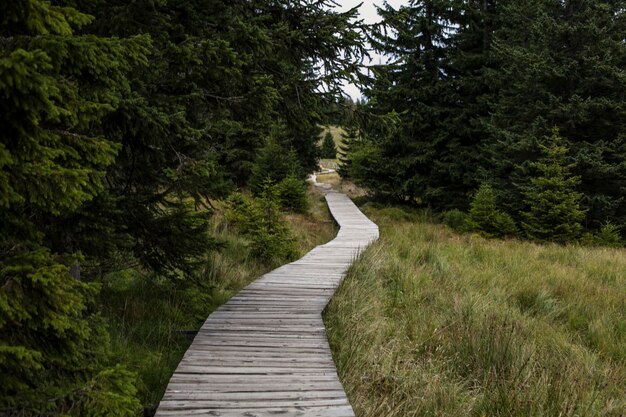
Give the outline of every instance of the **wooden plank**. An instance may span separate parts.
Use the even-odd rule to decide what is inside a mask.
[[[218,410],[212,409],[174,409],[163,407],[159,407],[158,416],[169,417],[191,416],[194,417],[275,417],[279,416],[284,417],[354,417],[354,413],[349,405],[344,406],[320,407],[284,407],[278,408],[274,407],[268,408],[262,408],[256,407],[237,409],[222,409]]]
[[[364,248],[378,237],[378,230],[345,195],[332,192],[326,195],[329,208],[341,228],[333,241],[315,248],[298,261],[283,266],[260,277],[208,317],[172,377],[157,411],[156,417],[178,416],[266,417],[279,415],[285,417],[355,417],[337,375],[322,321],[321,313],[352,262]]]

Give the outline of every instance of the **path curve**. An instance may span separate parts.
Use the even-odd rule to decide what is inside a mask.
[[[249,285],[208,317],[174,373],[156,413],[157,417],[181,416],[242,417],[355,417],[338,377],[327,340],[321,314],[353,261],[365,247],[378,238],[378,227],[366,217],[346,195],[326,189],[326,198],[330,211],[341,228],[335,239],[312,250],[301,259],[273,270]]]

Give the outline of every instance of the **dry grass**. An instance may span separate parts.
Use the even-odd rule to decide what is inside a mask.
[[[333,220],[323,195],[316,187],[310,186],[308,192],[310,207],[308,214],[289,214],[286,217],[297,240],[300,251],[302,255],[319,245],[323,244],[333,239],[337,232],[337,227]]]
[[[368,191],[367,190],[356,185],[350,181],[341,178],[338,173],[334,172],[333,173],[323,174],[317,174],[317,181],[321,183],[327,183],[332,185],[334,189],[346,194],[352,198],[356,198],[361,197],[368,195]]]
[[[318,174],[317,175],[317,181],[321,183],[325,183],[330,184],[334,187],[339,187],[339,186],[341,182],[341,178],[338,173],[334,172],[330,172],[332,173]]]
[[[326,169],[328,169],[337,170],[339,166],[338,160],[336,159],[320,159],[320,166]]]
[[[379,209],[368,207],[365,211],[381,228],[381,237],[353,267],[327,310],[325,318],[331,344],[342,380],[358,417],[458,416],[626,416],[626,250],[549,246],[517,241],[488,240],[472,235],[459,235],[419,214],[391,208]]]

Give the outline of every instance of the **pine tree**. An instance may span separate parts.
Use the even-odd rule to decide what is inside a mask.
[[[403,200],[414,201],[442,209],[458,207],[466,208],[469,195],[484,176],[481,172],[483,156],[477,146],[488,138],[481,118],[488,114],[488,90],[483,71],[490,62],[490,40],[496,5],[491,1],[421,0],[395,10],[388,5],[379,11],[384,20],[380,28],[373,31],[374,47],[395,59],[391,63],[374,67],[374,81],[365,93],[370,99],[367,109],[379,116],[397,111],[401,122],[394,136],[381,136],[379,132],[366,128],[367,136],[385,157],[386,169],[394,171],[389,177],[395,184],[387,184],[385,188],[403,189]]]
[[[351,154],[356,151],[356,148],[360,140],[360,135],[359,128],[354,124],[344,128],[344,133],[342,133],[342,138],[338,153],[338,158],[339,162],[337,171],[342,178],[347,179],[350,177],[351,161]]]
[[[295,177],[301,180],[304,179],[304,173],[298,162],[297,155],[293,149],[288,150],[282,145],[278,141],[275,137],[270,137],[267,141],[266,145],[260,150],[252,170],[252,175],[249,181],[250,190],[256,195],[261,195],[269,185],[275,185],[289,177]]]
[[[507,214],[497,208],[496,196],[492,187],[487,183],[482,183],[473,198],[470,206],[469,219],[469,228],[480,232],[487,237],[502,236],[512,236],[517,234],[517,229],[513,219]]]
[[[92,306],[98,285],[79,281],[68,272],[81,260],[77,248],[62,241],[53,253],[49,247],[54,228],[52,224],[58,216],[75,212],[102,192],[106,170],[113,162],[121,147],[103,136],[103,119],[120,105],[122,97],[129,92],[128,73],[145,62],[150,41],[145,37],[119,38],[80,36],[75,33],[91,21],[90,17],[72,8],[59,6],[42,0],[3,2],[0,8],[0,239],[0,408],[10,413],[36,414],[60,411],[69,398],[75,398],[76,408],[96,397],[115,396],[121,400],[118,404],[109,404],[106,409],[117,415],[133,415],[139,408],[131,375],[121,367],[108,369],[106,329]],[[80,391],[88,382],[103,372],[118,383],[96,387],[89,391]],[[97,413],[101,408],[96,405],[91,411]]]
[[[547,0],[515,0],[501,4],[498,27],[494,36],[494,59],[498,65],[489,74],[490,84],[500,92],[493,99],[493,112],[489,122],[493,140],[483,148],[484,155],[489,155],[493,168],[490,175],[497,183],[498,188],[504,190],[503,202],[511,212],[519,212],[524,209],[525,198],[519,185],[527,185],[532,171],[531,164],[541,156],[535,139],[551,135],[551,129],[556,126],[577,165],[572,168],[574,176],[580,176],[580,185],[576,188],[585,195],[581,202],[586,212],[585,225],[597,230],[607,219],[617,225],[626,222],[626,174],[621,167],[626,156],[626,118],[619,116],[626,111],[626,85],[623,80],[623,70],[626,59],[626,20],[621,2],[599,0],[554,2]]]
[[[582,227],[581,222],[585,215],[585,211],[580,206],[582,194],[575,189],[580,185],[580,177],[571,174],[574,164],[567,164],[568,150],[563,139],[559,135],[558,130],[554,129],[551,136],[545,137],[544,144],[538,145],[543,155],[538,161],[531,165],[536,171],[536,176],[532,177],[530,184],[523,192],[528,210],[522,213],[522,225],[529,238],[540,241],[552,241],[560,243],[565,243],[577,240],[581,236]]]
[[[337,150],[334,141],[333,136],[331,132],[327,132],[323,139],[321,150],[321,157],[327,159],[336,159],[337,155]]]

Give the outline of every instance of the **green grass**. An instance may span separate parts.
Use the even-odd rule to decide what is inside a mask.
[[[112,346],[111,355],[114,361],[137,373],[140,399],[145,407],[154,407],[160,400],[170,377],[192,340],[194,331],[198,329],[209,314],[253,280],[272,268],[250,255],[247,242],[231,228],[219,211],[213,218],[214,234],[227,244],[221,252],[207,254],[205,262],[199,268],[199,277],[196,282],[175,282],[151,276],[144,276],[136,270],[132,269],[109,275],[102,285],[101,304],[104,318],[109,324]],[[290,214],[286,217],[298,242],[299,250],[303,253],[333,238],[337,231],[321,194],[311,188],[309,195],[311,209],[308,215]]]
[[[475,235],[459,235],[432,221],[427,215],[393,208],[364,207],[366,214],[381,227],[381,237],[351,269],[325,314],[329,337],[341,379],[358,417],[419,416],[626,416],[626,250],[546,245],[510,240],[487,240]]]

